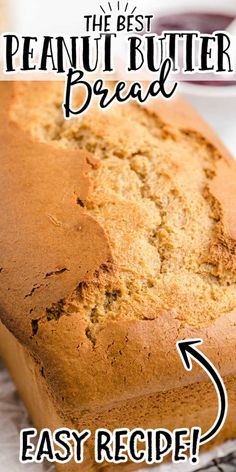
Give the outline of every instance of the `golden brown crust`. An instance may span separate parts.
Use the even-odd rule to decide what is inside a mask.
[[[43,369],[9,332],[0,322],[0,348],[1,354],[6,361],[7,365],[34,423],[38,430],[46,427],[53,431],[64,426],[79,430],[91,429],[93,439],[96,428],[105,427],[111,431],[122,426],[132,429],[141,427],[145,429],[167,428],[171,431],[177,428],[190,428],[198,425],[205,432],[212,426],[216,415],[216,394],[215,389],[211,381],[197,383],[181,388],[175,388],[166,392],[156,392],[152,395],[146,395],[126,401],[111,409],[102,411],[97,414],[92,410],[86,410],[81,414],[65,420],[58,415],[57,406],[53,401],[48,391]],[[225,440],[236,436],[236,425],[234,420],[236,412],[236,386],[235,377],[225,377],[224,380],[228,395],[229,409],[227,420],[222,429],[215,439],[206,445],[208,448],[221,443]],[[90,472],[101,469],[94,462],[93,444],[85,450],[84,461],[79,467],[80,471]],[[139,465],[135,464],[116,466],[104,464],[102,468],[108,471],[131,470],[141,469]],[[58,471],[78,472],[78,464],[71,463],[57,466]]]
[[[150,304],[142,305],[141,298],[131,299],[134,312],[145,310],[139,317],[132,313],[131,319],[125,317],[96,323],[99,327],[95,334],[88,329],[88,319],[79,311],[70,313],[62,310],[59,317],[56,310],[60,311],[60,302],[70,297],[78,286],[77,301],[81,292],[81,283],[91,284],[98,292],[107,282],[115,284],[117,279],[116,270],[117,256],[110,237],[100,221],[76,204],[76,198],[94,205],[88,194],[89,179],[86,175],[92,156],[84,151],[59,149],[36,141],[21,126],[10,119],[7,110],[10,100],[16,100],[14,86],[1,84],[2,107],[0,129],[0,140],[4,147],[1,156],[1,198],[2,206],[1,227],[1,284],[0,301],[2,321],[21,342],[25,343],[44,368],[45,378],[61,412],[66,417],[81,413],[88,408],[102,410],[125,400],[190,384],[204,379],[204,373],[196,369],[193,374],[185,373],[177,354],[175,345],[177,340],[192,337],[202,337],[205,342],[204,351],[218,367],[223,375],[235,375],[236,314],[235,310],[222,311],[222,316],[208,317],[206,323],[202,312],[200,323],[194,320],[191,327],[191,313],[187,316],[180,316],[176,310],[157,309],[157,301],[150,298]],[[214,277],[220,277],[222,271],[233,273],[235,257],[235,233],[236,221],[234,205],[236,197],[235,165],[221,143],[189,106],[178,99],[172,102],[158,102],[148,108],[159,120],[163,132],[174,134],[183,133],[187,140],[192,133],[213,150],[216,163],[207,189],[217,205],[215,218],[216,226],[206,262],[214,267]],[[236,306],[234,282],[230,281],[232,290],[229,306]],[[188,298],[188,286],[184,294],[186,305]],[[118,138],[119,130],[114,130],[114,140]],[[45,84],[33,85],[40,90]],[[116,297],[117,293],[113,291],[108,297]],[[105,133],[101,126],[97,134]],[[142,224],[137,218],[137,226]]]
[[[102,411],[129,399],[177,388],[199,381],[206,381],[206,375],[202,369],[195,368],[192,373],[186,372],[183,367],[175,346],[177,340],[188,338],[202,338],[205,344],[202,349],[224,376],[235,374],[235,349],[236,329],[235,320],[236,312],[223,316],[210,326],[206,328],[196,329],[181,325],[180,321],[176,320],[173,313],[164,313],[155,320],[145,321],[133,320],[107,323],[97,334],[95,347],[85,335],[86,322],[77,320],[76,316],[61,317],[58,323],[53,321],[49,324],[42,325],[37,337],[37,343],[34,347],[42,362],[46,377],[52,387],[58,406],[66,416],[76,415],[77,417],[87,409]],[[42,344],[44,348],[42,353]]]
[[[9,119],[8,112],[14,99],[14,88],[11,84],[1,83],[1,102],[0,131],[1,153],[1,233],[1,303],[1,316],[5,324],[23,342],[27,342],[32,334],[31,320],[36,320],[55,303],[72,293],[80,281],[88,280],[95,277],[102,265],[112,267],[112,258],[110,248],[104,231],[93,218],[86,214],[77,203],[77,199],[85,199],[89,192],[89,181],[86,174],[90,165],[96,165],[96,160],[88,153],[76,151],[65,152],[54,149],[48,145],[33,142],[30,136]]]

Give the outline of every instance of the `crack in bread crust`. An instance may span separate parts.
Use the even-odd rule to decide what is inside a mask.
[[[232,203],[236,197],[235,165],[221,144],[197,115],[181,100],[149,103],[147,110],[131,103],[126,107],[117,107],[103,113],[94,111],[64,124],[61,109],[61,84],[35,83],[0,84],[3,94],[1,114],[1,169],[4,181],[0,188],[2,208],[1,226],[0,295],[0,314],[3,322],[19,341],[43,374],[47,392],[60,416],[68,424],[73,417],[81,417],[86,409],[91,416],[119,405],[144,397],[204,381],[204,371],[198,367],[191,373],[184,370],[176,349],[176,340],[199,337],[203,339],[203,350],[223,376],[235,375],[236,311],[225,312],[235,306],[235,274],[225,258],[213,256],[209,249],[219,242],[219,233],[225,253],[234,258],[233,248],[236,237],[236,219]],[[23,298],[42,283],[46,285],[33,291],[30,297]],[[1,345],[2,352],[9,346]]]
[[[94,109],[84,116],[68,121],[62,119],[60,85],[48,85],[49,90],[36,110],[33,94],[27,94],[27,86],[22,86],[22,91],[11,112],[12,118],[24,129],[28,130],[36,140],[53,145],[60,149],[85,150],[94,155],[100,163],[88,169],[88,176],[92,184],[92,190],[86,199],[77,199],[79,205],[101,225],[108,236],[118,271],[115,276],[108,271],[104,280],[80,284],[71,297],[63,302],[63,309],[59,309],[61,301],[42,318],[42,322],[71,313],[77,313],[87,321],[86,336],[95,344],[96,332],[104,321],[127,319],[156,319],[162,311],[172,311],[180,321],[196,327],[206,325],[224,313],[230,312],[236,305],[236,241],[229,235],[223,219],[223,209],[211,189],[211,183],[215,178],[221,153],[198,132],[165,123],[155,112],[131,103],[123,107],[118,106],[107,112],[100,112]]]

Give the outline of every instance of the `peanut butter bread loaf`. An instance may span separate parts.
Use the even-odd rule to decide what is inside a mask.
[[[108,111],[99,111],[95,106],[86,114],[68,121],[63,120],[62,106],[63,84],[50,82],[1,83],[0,142],[1,181],[0,190],[1,211],[0,228],[0,350],[37,427],[57,428],[64,425],[78,429],[115,428],[122,427],[169,428],[200,426],[206,431],[214,421],[217,411],[217,398],[213,387],[203,370],[196,366],[191,373],[185,371],[176,350],[176,341],[193,336],[204,339],[203,351],[217,367],[224,378],[229,397],[229,411],[227,421],[216,442],[236,436],[236,378],[236,165],[220,141],[195,112],[179,98],[169,101],[158,100],[142,107],[134,103],[114,106]],[[78,470],[98,470],[88,449],[84,465]],[[74,469],[71,463],[62,467],[66,472]]]

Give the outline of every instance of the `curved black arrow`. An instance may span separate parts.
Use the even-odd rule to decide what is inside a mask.
[[[218,399],[218,413],[215,422],[211,428],[203,435],[201,437],[199,444],[203,444],[210,441],[211,439],[215,437],[223,426],[227,415],[228,407],[228,401],[226,389],[223,381],[221,377],[215,367],[205,355],[194,346],[204,343],[202,339],[190,339],[177,342],[176,345],[178,351],[184,366],[186,370],[191,371],[192,369],[192,359],[194,359],[206,372],[210,377],[213,383],[217,393]]]

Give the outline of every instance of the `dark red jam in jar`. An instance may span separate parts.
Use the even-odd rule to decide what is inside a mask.
[[[234,16],[229,15],[212,13],[190,12],[185,13],[177,14],[163,16],[158,18],[156,22],[156,31],[159,35],[163,30],[195,30],[199,31],[204,34],[211,34],[215,31],[220,30],[225,30],[234,19]]]
[[[189,31],[196,30],[203,34],[211,34],[218,30],[222,31],[226,30],[229,25],[235,18],[235,16],[224,14],[217,13],[193,12],[186,12],[184,13],[167,15],[158,17],[155,24],[155,32],[160,35],[161,35],[163,31]],[[203,85],[208,85],[223,86],[236,85],[236,81],[232,81],[228,80],[224,81],[217,80],[219,81],[193,81],[196,83]]]

